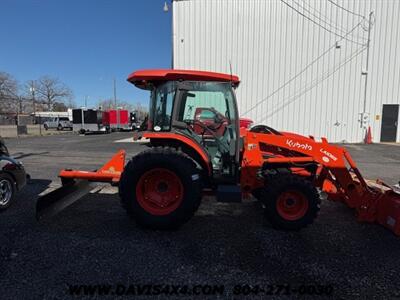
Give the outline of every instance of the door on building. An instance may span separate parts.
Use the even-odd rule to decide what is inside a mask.
[[[396,142],[398,124],[399,112],[399,105],[397,104],[384,104],[383,107],[382,117],[381,136],[381,142]]]

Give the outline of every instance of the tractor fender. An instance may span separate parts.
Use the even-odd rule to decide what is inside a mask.
[[[182,148],[182,151],[188,155],[200,165],[208,174],[210,176],[212,175],[212,171],[211,162],[209,157],[207,153],[202,147],[202,146],[192,139],[181,134],[168,132],[145,132],[142,137],[150,139],[151,143],[157,146],[170,146],[176,148]]]

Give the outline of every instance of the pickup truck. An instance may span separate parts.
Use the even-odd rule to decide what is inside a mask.
[[[45,130],[51,129],[53,128],[59,130],[63,130],[67,128],[68,129],[72,130],[73,127],[71,122],[68,117],[53,117],[55,118],[51,118],[47,121],[43,123],[43,126]]]

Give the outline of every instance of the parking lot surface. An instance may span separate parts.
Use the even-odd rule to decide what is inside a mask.
[[[171,232],[151,231],[138,228],[121,207],[114,187],[86,196],[51,220],[40,224],[35,220],[34,211],[37,196],[49,186],[58,183],[57,173],[63,167],[91,170],[99,167],[120,148],[126,149],[129,157],[146,148],[141,144],[129,142],[114,142],[129,138],[132,133],[116,133],[108,135],[79,136],[69,133],[55,136],[7,139],[6,143],[12,155],[22,161],[33,180],[18,196],[17,202],[8,210],[0,215],[0,299],[49,299],[69,297],[67,285],[96,284],[220,284],[225,286],[225,296],[232,297],[232,290],[235,285],[248,285],[289,284],[293,286],[307,284],[333,285],[333,298],[347,298],[378,299],[400,297],[400,288],[398,284],[400,265],[400,238],[378,225],[357,223],[352,210],[338,203],[323,202],[320,214],[314,224],[299,232],[285,232],[272,229],[263,216],[258,203],[251,201],[240,204],[217,203],[211,198],[205,199],[195,217],[179,230]],[[373,144],[369,145],[346,145],[366,178],[380,178],[394,185],[400,178],[400,145]],[[249,298],[266,298],[259,294]]]

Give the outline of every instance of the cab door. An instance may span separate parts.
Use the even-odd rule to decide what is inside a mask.
[[[238,162],[238,119],[235,98],[230,83],[212,82],[185,82],[179,84],[177,93],[175,99],[173,115],[173,124],[178,125],[177,128],[183,132],[189,135],[203,146],[210,156],[213,167],[214,174],[219,174],[223,176],[233,176],[236,174]]]

